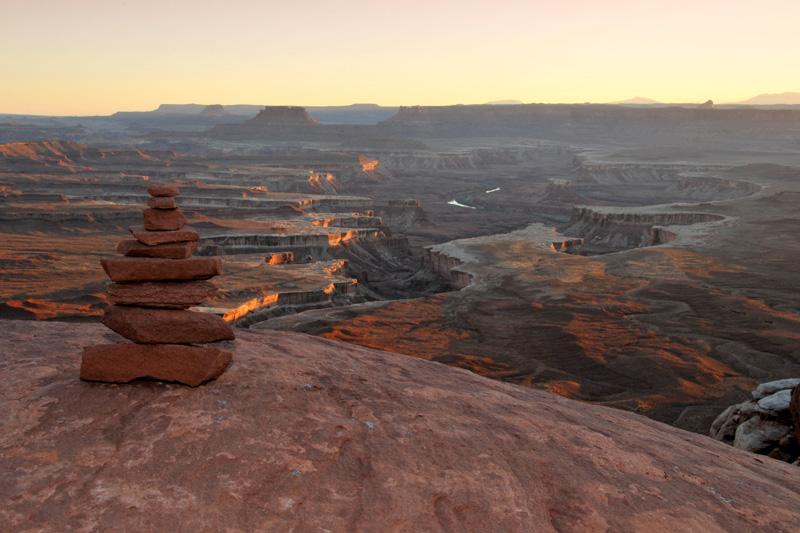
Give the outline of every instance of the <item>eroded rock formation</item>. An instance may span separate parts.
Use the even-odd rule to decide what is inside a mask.
[[[310,117],[304,107],[290,106],[267,106],[260,111],[256,117],[250,120],[247,124],[272,125],[287,125],[310,124],[319,124],[319,122]]]
[[[702,230],[703,228],[685,229],[689,226],[723,222],[725,217],[711,213],[679,212],[654,208],[621,208],[577,206],[573,208],[570,220],[561,230],[565,235],[583,237],[587,244],[585,250],[607,252],[674,242],[682,234],[688,234]]]

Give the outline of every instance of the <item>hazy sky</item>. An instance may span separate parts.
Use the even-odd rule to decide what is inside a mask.
[[[642,96],[665,102],[740,101],[761,93],[800,91],[799,0],[490,0],[279,0],[21,0],[6,3],[0,10],[0,112],[34,114],[109,114],[118,110],[152,110],[162,103],[293,105],[341,105],[371,102],[389,106],[471,104],[503,99],[550,103],[607,102]]]

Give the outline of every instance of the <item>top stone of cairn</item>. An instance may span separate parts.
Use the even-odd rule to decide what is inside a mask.
[[[177,187],[170,185],[152,185],[148,187],[148,192],[151,196],[156,197],[174,197],[180,195],[179,190]]]

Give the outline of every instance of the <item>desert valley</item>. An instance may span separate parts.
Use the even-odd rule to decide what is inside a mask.
[[[6,483],[7,527],[46,527],[49,512],[86,531],[117,519],[126,525],[151,526],[173,506],[186,515],[224,492],[223,505],[243,529],[322,530],[327,515],[334,530],[462,530],[501,519],[504,531],[526,531],[545,515],[548,531],[642,530],[649,516],[705,531],[790,530],[800,526],[800,444],[788,428],[758,457],[706,437],[721,412],[748,399],[759,384],[800,376],[800,299],[797,266],[800,256],[800,108],[714,105],[691,106],[538,104],[384,108],[370,105],[329,108],[270,106],[163,106],[156,111],[96,117],[0,117],[0,313],[5,341],[15,355],[0,362],[10,379],[3,402],[28,405],[4,423],[21,437],[5,445],[7,471],[28,472],[30,482]],[[217,295],[193,309],[222,317],[236,330],[231,368],[204,390],[146,381],[127,386],[80,383],[76,371],[82,345],[115,337],[98,326],[108,304],[102,258],[112,256],[132,225],[139,224],[153,183],[178,186],[177,204],[199,236],[197,256],[222,258]],[[201,440],[214,449],[214,478],[204,479],[201,499],[188,493],[156,508],[144,501],[176,486],[147,489],[155,473],[124,467],[125,461],[174,465],[182,443],[203,455]],[[687,509],[671,514],[614,490],[635,485],[639,492]],[[253,504],[254,478],[269,484],[282,498]],[[203,511],[192,518],[195,527],[222,527],[221,515]],[[514,447],[539,473],[505,477],[527,469],[512,458]],[[256,440],[280,457],[259,464]],[[170,465],[181,491],[195,478]],[[459,444],[440,462],[426,462],[451,441]],[[505,484],[513,484],[521,500],[509,505]],[[478,448],[497,461],[481,471]],[[422,512],[412,517],[391,514],[404,505]],[[117,415],[136,417],[138,430],[120,424]],[[374,521],[354,509],[361,504],[382,516]],[[71,497],[53,495],[53,482],[67,487]],[[225,438],[244,444],[245,451],[224,448]],[[147,453],[131,448],[139,440],[150,442]],[[533,459],[541,448],[562,455]],[[687,493],[714,503],[689,504]],[[561,468],[568,485],[553,484]],[[546,425],[558,426],[542,445]],[[41,450],[21,435],[37,436]],[[133,475],[128,486],[112,480]],[[104,419],[103,405],[117,418]]]

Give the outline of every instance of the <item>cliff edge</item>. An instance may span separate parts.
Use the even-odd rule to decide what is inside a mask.
[[[283,531],[797,531],[800,526],[800,472],[796,467],[735,449],[700,435],[684,432],[631,413],[579,403],[550,394],[485,379],[468,372],[427,361],[291,333],[241,330],[236,341],[221,344],[235,351],[232,366],[216,382],[199,388],[145,381],[127,385],[88,383],[77,379],[82,346],[113,342],[119,337],[99,325],[0,321],[3,359],[0,495],[4,502],[0,530],[70,530]]]

